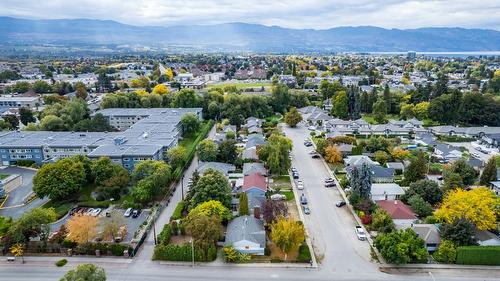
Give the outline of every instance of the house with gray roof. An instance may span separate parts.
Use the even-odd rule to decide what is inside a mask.
[[[422,238],[425,242],[425,245],[428,252],[432,252],[436,251],[439,246],[441,241],[438,227],[434,224],[414,224],[410,229],[414,230],[418,237]]]
[[[225,243],[226,246],[232,246],[237,251],[244,254],[259,255],[265,255],[266,239],[266,233],[262,221],[251,216],[239,216],[229,222],[226,230]]]
[[[371,189],[371,198],[373,201],[384,200],[395,200],[401,198],[399,197],[405,194],[405,193],[403,189],[398,184],[394,183],[373,183]]]
[[[218,171],[227,177],[228,177],[230,173],[232,173],[236,171],[236,166],[232,164],[230,164],[219,162],[200,162],[198,166],[197,170],[200,174],[204,174],[205,170],[212,169]]]
[[[259,173],[262,175],[267,175],[267,170],[264,166],[263,163],[244,163],[243,166],[243,173],[246,177],[246,175],[250,175],[255,173]]]
[[[351,155],[353,156],[348,156],[348,157],[344,159],[344,162],[346,167],[351,166],[355,167],[353,166],[359,167],[363,165],[364,164],[371,166],[378,165],[378,163],[372,160],[367,156],[363,155]]]

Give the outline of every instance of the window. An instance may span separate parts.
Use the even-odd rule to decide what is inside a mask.
[[[124,164],[124,167],[129,168],[131,166],[128,164]]]
[[[2,153],[2,158],[7,158],[5,154],[4,156]]]
[[[128,158],[124,158],[123,161],[130,161],[130,159]]]
[[[5,149],[1,149],[0,152],[5,152]]]

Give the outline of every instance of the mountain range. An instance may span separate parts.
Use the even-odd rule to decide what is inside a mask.
[[[109,20],[75,19],[36,20],[6,17],[0,17],[0,44],[7,46],[52,44],[65,46],[78,45],[109,46],[146,46],[158,48],[173,47],[185,47],[208,51],[244,51],[290,53],[297,52],[398,52],[411,50],[425,52],[500,51],[500,32],[495,30],[436,27],[412,29],[387,29],[369,26],[347,27],[337,27],[323,30],[309,29],[295,29],[244,23],[230,23],[210,25],[190,25],[165,27],[153,26],[137,26],[124,24]]]

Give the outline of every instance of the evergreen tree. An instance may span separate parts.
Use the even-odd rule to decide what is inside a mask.
[[[241,192],[239,198],[239,215],[243,216],[244,215],[249,215],[248,198],[246,193],[245,192]]]
[[[424,179],[427,171],[427,163],[425,158],[423,152],[419,152],[417,158],[412,160],[407,168],[404,173],[404,180],[406,184],[410,184],[411,183],[419,180]]]
[[[493,157],[488,160],[488,161],[481,175],[480,180],[480,184],[484,185],[488,185],[490,183],[489,182],[497,180],[497,171],[496,162],[494,157]]]
[[[352,192],[358,195],[362,198],[366,199],[370,197],[371,191],[371,178],[372,172],[371,174],[371,169],[368,165],[364,164],[359,168],[355,166],[351,172],[351,176],[350,183]]]

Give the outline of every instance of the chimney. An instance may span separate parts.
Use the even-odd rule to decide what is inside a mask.
[[[256,206],[254,208],[254,216],[256,219],[260,219],[261,216],[260,211],[260,207]]]

